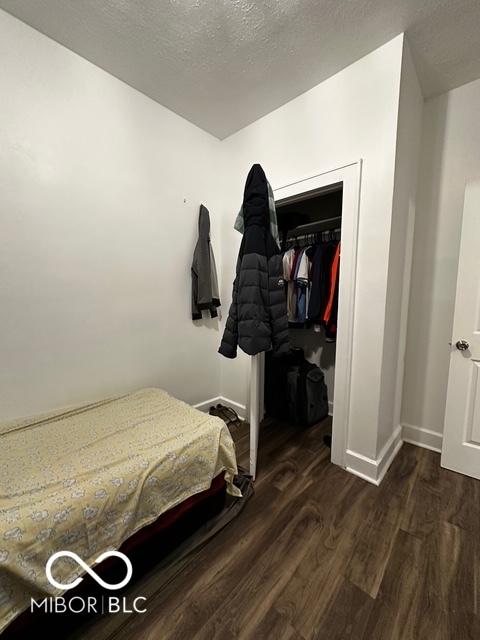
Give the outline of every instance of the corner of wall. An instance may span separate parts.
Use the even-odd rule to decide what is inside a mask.
[[[404,442],[418,446],[440,453],[442,452],[443,433],[426,428],[404,423],[402,425],[402,438]]]
[[[379,409],[379,424],[377,446],[378,453],[399,429],[404,370],[411,268],[412,261],[416,192],[423,102],[423,98],[407,39],[403,38],[395,151],[395,168],[392,207],[392,218],[388,270],[388,277],[385,313],[385,331],[383,349],[381,397]]]
[[[376,458],[371,458],[350,450],[346,451],[346,470],[355,475],[369,482],[378,486],[382,481],[387,471],[403,444],[402,433],[402,427],[398,425],[380,451]]]

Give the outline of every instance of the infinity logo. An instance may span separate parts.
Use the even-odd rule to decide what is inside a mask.
[[[112,584],[107,583],[82,560],[76,553],[69,551],[60,551],[53,554],[46,563],[46,575],[50,583],[57,588],[63,590],[67,590],[75,588],[84,578],[78,576],[71,584],[64,584],[59,582],[53,577],[51,572],[52,566],[57,559],[61,557],[69,557],[75,560],[79,566],[83,568],[85,572],[89,574],[99,585],[108,590],[116,590],[120,589],[128,583],[132,575],[133,570],[131,562],[126,555],[118,551],[109,551],[105,552],[98,557],[95,562],[99,563],[108,557],[113,556],[121,558],[125,563],[127,567],[127,572],[126,576],[120,583]]]

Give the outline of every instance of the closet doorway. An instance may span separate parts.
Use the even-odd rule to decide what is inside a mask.
[[[286,247],[293,238],[299,239],[304,237],[321,240],[325,232],[341,234],[341,256],[338,287],[338,316],[335,345],[326,345],[322,335],[322,346],[314,347],[315,335],[313,331],[293,327],[290,332],[292,344],[300,344],[304,341],[305,351],[315,355],[321,350],[324,360],[334,357],[334,374],[332,366],[330,373],[330,383],[334,390],[331,460],[335,464],[345,467],[350,419],[351,373],[354,338],[355,293],[361,173],[361,160],[316,175],[290,183],[274,190],[282,242]],[[265,373],[265,353],[251,357],[249,406],[250,426],[250,472],[255,479],[257,469],[257,459],[260,423],[264,415]],[[333,399],[329,388],[329,402]]]

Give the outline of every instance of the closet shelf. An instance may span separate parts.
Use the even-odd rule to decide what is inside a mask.
[[[337,216],[315,221],[297,226],[289,230],[289,233],[294,232],[303,232],[301,231],[307,232],[313,230],[313,229],[326,224],[331,225],[332,222],[341,221],[342,217],[341,215]]]

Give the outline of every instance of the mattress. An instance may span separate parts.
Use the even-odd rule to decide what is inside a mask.
[[[72,550],[90,567],[103,552],[119,548],[127,538],[191,496],[209,488],[214,477],[223,472],[229,493],[239,495],[232,481],[237,469],[233,441],[223,421],[198,411],[159,389],[145,389],[135,393],[68,411],[0,425],[0,631],[23,610],[30,606],[30,597],[61,594],[46,578],[45,569],[49,557],[57,551]],[[71,558],[61,557],[55,562],[55,578],[64,585],[71,582],[84,571]]]
[[[160,561],[187,537],[193,536],[191,544],[195,545],[195,531],[221,511],[225,504],[225,486],[224,474],[220,473],[213,480],[209,489],[194,495],[161,515],[152,523],[142,528],[126,540],[120,547],[120,551],[126,554],[132,562],[136,577],[152,566],[152,562]],[[41,637],[66,638],[76,628],[88,620],[89,616],[65,615],[59,616],[36,610],[32,613],[27,609],[13,621],[1,634],[2,640],[16,640],[20,638]],[[88,597],[94,593],[98,594],[98,585],[87,575],[81,584],[64,595],[65,598]],[[111,583],[111,570],[115,562],[121,567],[120,572],[125,571],[122,561],[110,557],[95,566],[95,573]],[[161,576],[163,568],[160,564],[159,571]]]

